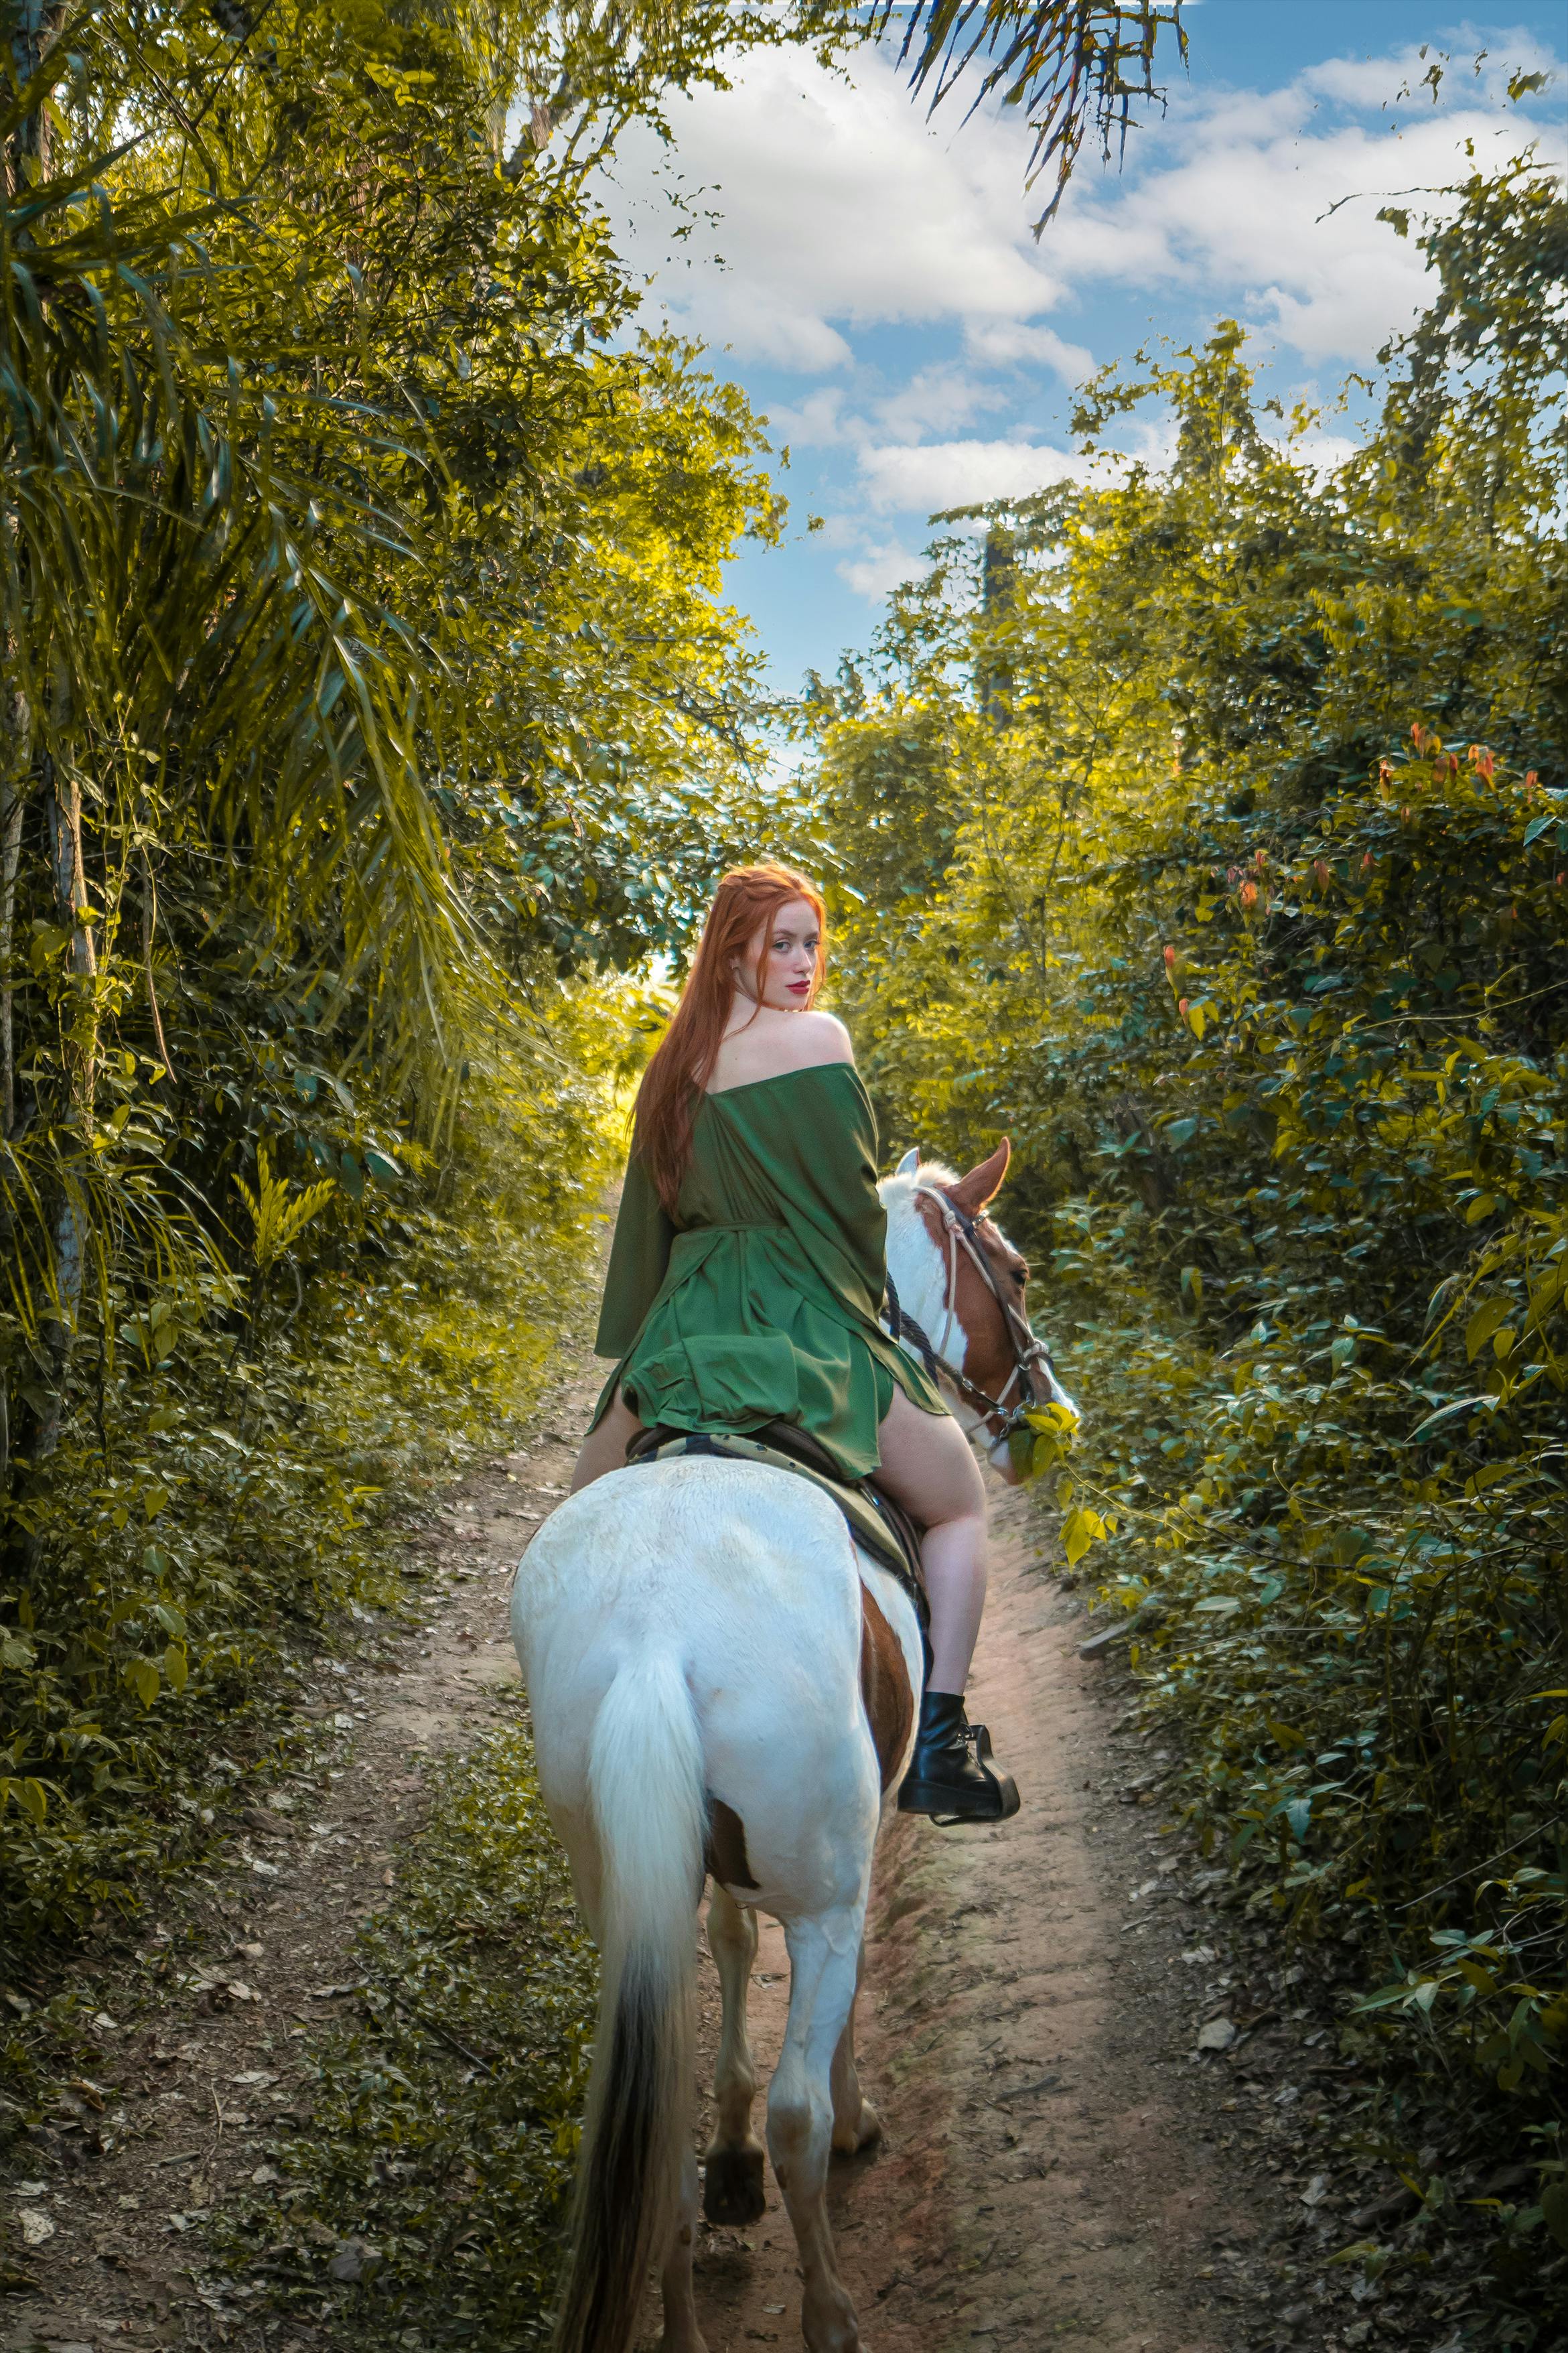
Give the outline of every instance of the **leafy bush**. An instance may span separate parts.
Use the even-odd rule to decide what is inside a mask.
[[[473,1108],[457,1116],[448,1154],[419,1177],[387,1178],[386,1198],[364,1212],[335,1197],[324,1253],[294,1300],[285,1258],[245,1319],[192,1322],[189,1300],[154,1301],[67,1431],[27,1508],[41,1535],[28,1580],[14,1588],[0,1683],[5,1747],[0,1831],[0,1904],[11,1940],[82,1928],[100,1906],[134,1906],[145,1878],[198,1852],[214,1808],[246,1766],[265,1763],[306,1653],[323,1646],[350,1601],[394,1602],[401,1582],[383,1530],[388,1510],[498,1443],[534,1406],[550,1353],[584,1281],[603,1174],[604,1097],[597,1081],[511,1060],[491,1064]],[[614,1002],[591,1008],[616,1032]],[[562,997],[562,1044],[573,1007]]]

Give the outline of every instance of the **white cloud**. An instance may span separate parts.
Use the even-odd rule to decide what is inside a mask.
[[[898,393],[877,402],[875,411],[878,426],[897,439],[916,441],[924,430],[948,428],[966,423],[980,412],[1011,405],[1012,395],[1007,387],[981,380],[949,364],[919,370]]]
[[[1120,184],[1074,182],[1054,233],[1054,263],[1070,286],[1114,280],[1163,296],[1233,309],[1311,363],[1368,363],[1383,343],[1412,320],[1430,293],[1422,254],[1375,217],[1383,201],[1404,201],[1416,213],[1447,209],[1441,191],[1476,168],[1464,151],[1468,141],[1481,167],[1503,162],[1537,135],[1543,155],[1562,159],[1565,144],[1557,124],[1474,101],[1473,85],[1465,84],[1466,103],[1415,111],[1391,108],[1377,127],[1322,118],[1321,98],[1332,95],[1365,108],[1374,89],[1392,98],[1405,59],[1331,60],[1273,93],[1226,92],[1173,107],[1165,135],[1142,151],[1145,168]]]
[[[840,386],[818,387],[797,405],[772,403],[769,409],[769,429],[775,441],[803,448],[830,448],[839,446],[852,438],[856,428],[845,418],[844,396]]]
[[[854,591],[873,604],[879,603],[891,590],[926,569],[922,559],[896,542],[881,542],[868,545],[859,558],[840,563],[836,568],[839,575]]]
[[[671,113],[682,171],[722,217],[714,239],[728,266],[721,274],[698,265],[696,231],[688,245],[692,269],[667,269],[669,237],[663,185],[668,153],[648,132],[628,133],[615,169],[621,247],[635,266],[658,274],[658,293],[682,325],[742,353],[812,373],[843,364],[848,349],[837,325],[1027,319],[1048,308],[1061,290],[1029,237],[1022,180],[1027,142],[1013,122],[989,126],[982,138],[959,130],[956,115],[933,130],[886,56],[867,51],[857,59],[852,81],[829,74],[800,56],[763,52],[737,65],[730,91],[699,90]]]
[[[1086,462],[1068,452],[1046,445],[1004,440],[956,440],[918,445],[867,445],[858,451],[858,464],[870,504],[879,511],[900,510],[928,514],[957,506],[1026,495],[1060,480],[1085,479]]]
[[[1082,345],[1066,342],[1053,329],[1014,322],[991,321],[969,324],[965,348],[976,359],[1000,364],[1025,363],[1047,367],[1070,386],[1076,386],[1095,370],[1093,353]]]

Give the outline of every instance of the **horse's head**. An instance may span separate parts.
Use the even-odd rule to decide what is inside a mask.
[[[911,1151],[879,1188],[888,1217],[887,1254],[889,1282],[901,1312],[905,1346],[918,1358],[924,1355],[916,1333],[928,1342],[953,1409],[969,1435],[981,1435],[988,1459],[1009,1484],[1016,1481],[1006,1438],[1019,1404],[1058,1402],[1076,1415],[1076,1409],[1030,1333],[1026,1298],[1030,1268],[987,1212],[1009,1166],[1010,1143],[1005,1138],[994,1153],[963,1176]]]

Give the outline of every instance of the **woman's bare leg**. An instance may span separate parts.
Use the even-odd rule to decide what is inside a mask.
[[[958,1694],[964,1689],[986,1593],[986,1501],[982,1473],[963,1431],[950,1415],[933,1416],[914,1406],[901,1389],[895,1388],[891,1406],[880,1427],[879,1482],[926,1528],[921,1556],[931,1614],[931,1691]]]
[[[624,1397],[617,1395],[583,1444],[574,1471],[569,1492],[574,1493],[607,1472],[625,1467],[627,1446],[644,1426],[625,1402]]]
[[[930,1605],[931,1663],[908,1769],[899,1789],[900,1810],[935,1816],[940,1821],[1001,1821],[1017,1812],[1020,1800],[1013,1778],[995,1761],[983,1727],[970,1726],[962,1698],[987,1588],[985,1496],[981,1472],[959,1426],[951,1417],[927,1415],[898,1390],[879,1432],[882,1461],[878,1479],[927,1529],[922,1543],[922,1568]]]

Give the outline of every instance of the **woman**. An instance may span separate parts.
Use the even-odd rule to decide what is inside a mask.
[[[931,1669],[901,1810],[997,1820],[1017,1810],[1017,1791],[966,1722],[962,1699],[985,1593],[985,1497],[980,1472],[965,1439],[925,1371],[880,1329],[886,1219],[876,1188],[875,1118],[842,1024],[811,1007],[825,968],[824,904],[814,884],[784,868],[765,864],[729,872],[720,884],[677,1012],[642,1081],[595,1349],[616,1359],[577,1463],[573,1490],[625,1463],[627,1446],[644,1427],[738,1432],[781,1419],[806,1430],[848,1478],[870,1473],[925,1529],[921,1561],[931,1615]]]

